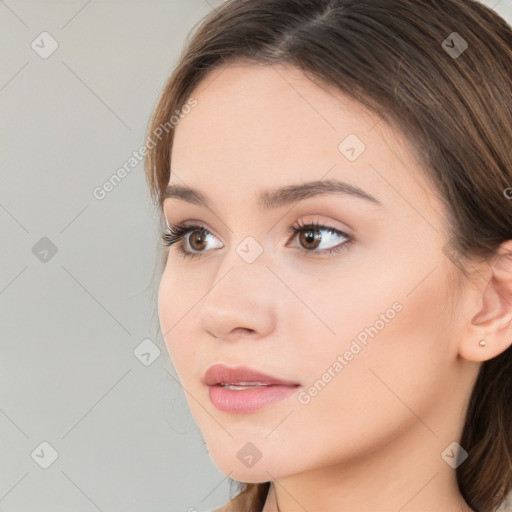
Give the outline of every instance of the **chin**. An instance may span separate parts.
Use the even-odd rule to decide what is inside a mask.
[[[250,469],[233,469],[233,467],[229,468],[230,467],[222,468],[217,466],[225,475],[229,474],[229,478],[245,483],[261,483],[270,481],[274,477],[278,477],[270,469],[268,473],[265,469],[260,468],[258,469],[254,468]]]
[[[253,459],[252,461],[248,459],[244,461],[244,452],[239,456],[235,451],[231,457],[225,449],[225,446],[223,451],[222,446],[218,449],[219,453],[215,450],[209,452],[212,461],[221,472],[233,479],[241,482],[252,483],[256,483],[267,482],[280,473],[280,468],[276,465],[274,460],[264,460],[263,455],[259,460]]]

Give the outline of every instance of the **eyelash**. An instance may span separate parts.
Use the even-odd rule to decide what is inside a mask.
[[[293,240],[296,235],[304,231],[327,231],[336,235],[340,235],[347,240],[332,248],[321,250],[309,250],[299,247],[300,251],[307,254],[328,254],[344,252],[354,240],[349,234],[329,226],[323,225],[316,222],[303,224],[299,221],[289,228],[287,232],[292,235],[289,241]],[[162,242],[165,247],[169,247],[181,241],[187,235],[192,232],[198,231],[205,237],[212,234],[201,225],[171,224],[166,232],[162,233]],[[182,243],[178,247],[180,252],[185,259],[190,259],[201,258],[207,251],[200,253],[191,253],[184,251]]]

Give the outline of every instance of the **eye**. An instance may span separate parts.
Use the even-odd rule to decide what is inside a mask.
[[[301,224],[300,220],[287,231],[293,235],[292,239],[301,234],[298,239],[302,247],[299,247],[301,251],[310,254],[326,254],[338,253],[347,249],[349,244],[353,242],[353,238],[346,233],[332,227],[316,223]],[[319,250],[316,249],[324,243],[334,242],[340,238],[346,240],[333,246]],[[327,232],[328,236],[322,236],[320,232]]]
[[[298,248],[304,253],[309,254],[327,254],[338,253],[347,249],[349,244],[353,242],[353,238],[346,233],[329,226],[322,225],[317,223],[302,224],[298,222],[287,231],[292,234],[291,241],[298,235],[304,235],[297,238],[302,246]],[[202,257],[205,252],[205,248],[209,239],[217,240],[215,236],[202,226],[197,224],[191,225],[178,224],[168,226],[168,231],[162,234],[163,245],[169,247],[183,240],[189,248],[184,248],[184,243],[178,245],[179,252],[186,258],[195,258]],[[340,238],[345,240],[337,243],[334,247],[329,247],[318,250],[317,248],[324,243],[334,242]],[[219,248],[223,245],[219,242],[214,248]],[[326,232],[328,236],[322,236],[320,232]]]
[[[201,257],[208,238],[216,238],[211,233],[202,226],[198,225],[190,225],[178,224],[176,225],[168,225],[168,231],[162,234],[163,245],[169,247],[183,239],[188,245],[192,247],[192,251],[185,250],[182,243],[178,244],[178,249],[183,256],[187,258]],[[193,251],[199,251],[198,255]],[[194,235],[189,237],[189,234]]]

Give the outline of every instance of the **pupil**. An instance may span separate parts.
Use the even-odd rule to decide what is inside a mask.
[[[202,248],[203,244],[204,246],[204,241],[205,240],[201,241],[203,235],[200,232],[196,231],[194,236],[192,238],[193,242],[192,243],[193,246],[196,242],[200,247],[198,248]]]
[[[321,240],[321,236],[318,230],[309,230],[309,231],[305,231],[304,234],[306,238],[306,244],[314,243],[316,241],[320,242]]]

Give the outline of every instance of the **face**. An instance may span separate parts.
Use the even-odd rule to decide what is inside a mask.
[[[457,336],[463,319],[448,307],[454,293],[448,279],[452,266],[442,249],[446,242],[445,211],[404,141],[395,131],[343,94],[312,83],[295,68],[236,63],[215,70],[192,94],[198,105],[176,126],[169,185],[187,186],[200,192],[207,202],[207,206],[170,196],[163,205],[168,225],[195,226],[170,247],[159,290],[158,303],[161,328],[169,352],[186,393],[187,401],[218,469],[238,480],[257,482],[336,464],[364,455],[415,428],[425,439],[433,437],[417,418],[441,416],[449,409],[445,390],[456,385]],[[213,402],[203,377],[214,363],[233,368],[245,366],[296,386],[269,386],[240,390],[215,388]],[[298,195],[271,192],[314,181],[346,184],[343,190],[305,189]]]

